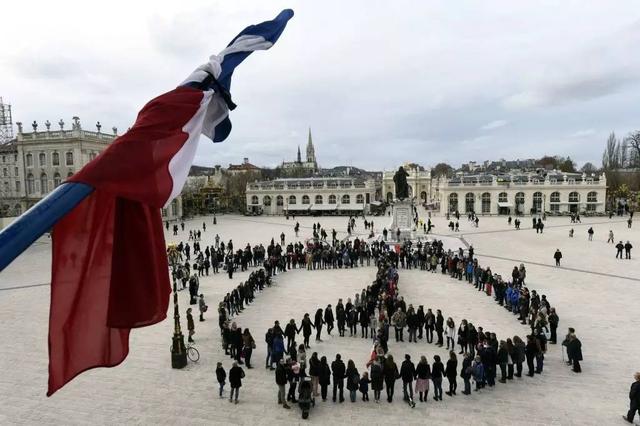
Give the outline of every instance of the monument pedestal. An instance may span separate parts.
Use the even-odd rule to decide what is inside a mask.
[[[393,207],[393,219],[390,227],[393,240],[401,242],[407,239],[412,239],[413,235],[414,221],[413,223],[414,211],[414,206],[413,201],[409,199],[403,200],[395,200]],[[400,229],[400,236],[398,240],[397,236],[397,230]]]

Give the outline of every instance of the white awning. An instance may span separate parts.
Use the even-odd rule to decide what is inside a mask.
[[[381,206],[382,204],[382,202],[380,201],[371,201],[370,204],[372,206]]]
[[[286,207],[285,210],[290,211],[307,211],[312,206],[308,205],[290,205]]]
[[[356,210],[360,211],[364,209],[364,204],[352,204],[342,205],[342,204],[338,206],[338,210],[346,211],[347,210],[351,210],[355,211]]]
[[[502,207],[507,208],[512,208],[513,206],[513,204],[509,202],[498,202],[498,206],[502,208]]]
[[[337,205],[335,204],[316,204],[312,205],[310,210],[315,211],[332,211],[337,209]]]

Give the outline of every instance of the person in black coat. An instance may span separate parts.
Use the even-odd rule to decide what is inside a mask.
[[[534,374],[534,359],[538,354],[539,350],[536,339],[531,335],[527,335],[527,343],[525,349],[525,353],[528,370],[528,376],[533,378]]]
[[[337,325],[339,331],[339,335],[344,338],[346,319],[346,313],[344,308],[340,301],[336,307],[336,311]]]
[[[400,377],[397,366],[393,359],[393,355],[388,355],[385,361],[383,369],[384,378],[386,387],[387,399],[390,404],[393,399],[395,381]]]
[[[630,406],[629,410],[627,414],[622,416],[628,423],[633,423],[636,412],[639,410],[640,404],[640,372],[636,372],[634,375],[635,382],[631,386],[629,394]]]
[[[453,396],[456,395],[457,385],[457,364],[458,364],[456,355],[454,350],[451,350],[449,359],[446,364],[445,374],[448,380],[449,384],[449,390],[445,393],[449,396]]]
[[[405,354],[405,359],[401,366],[400,373],[403,383],[403,399],[413,405],[413,381],[416,375],[416,370],[414,365],[409,354]]]
[[[581,343],[574,333],[569,335],[569,340],[567,346],[567,351],[568,357],[572,360],[573,364],[573,372],[577,373],[581,373],[581,369],[580,362],[583,360],[581,348]]]
[[[350,394],[350,399],[353,404],[356,400],[357,392],[359,388],[360,376],[358,371],[352,359],[348,360],[348,365],[345,374],[347,381],[347,388]]]
[[[283,408],[288,409],[291,407],[288,404],[285,396],[286,384],[288,383],[287,376],[287,368],[284,360],[280,360],[276,369],[275,374],[275,380],[278,387],[278,404],[283,405]]]
[[[309,338],[312,333],[311,328],[315,327],[311,321],[308,313],[305,313],[300,327],[297,331],[298,335],[301,331],[303,331],[304,343],[305,348],[310,348],[309,342]]]
[[[223,390],[225,383],[227,375],[223,367],[221,362],[217,363],[216,371],[216,375],[217,381],[219,385],[219,397],[223,399]]]
[[[286,351],[287,355],[291,349],[295,347],[295,338],[298,331],[296,324],[294,319],[291,319],[289,323],[285,326],[284,333],[287,339],[287,344]]]
[[[423,329],[425,325],[425,316],[424,309],[423,305],[419,305],[418,309],[416,313],[417,319],[418,334],[418,338],[421,339],[423,338]]]
[[[358,308],[359,321],[361,326],[361,337],[364,338],[368,338],[369,334],[368,332],[369,330],[370,319],[366,309],[362,308]]]
[[[232,367],[229,372],[229,380],[231,391],[229,401],[232,402],[234,395],[234,389],[235,391],[235,404],[238,404],[239,389],[242,385],[241,381],[245,376],[244,370],[240,367],[239,367],[237,362],[234,362]]]
[[[426,315],[425,313],[425,322],[426,338],[428,343],[432,343],[433,341],[433,334],[435,327],[436,318],[431,309],[430,308],[427,311]]]
[[[442,401],[442,382],[445,370],[442,362],[440,356],[435,355],[431,373],[432,379],[434,386],[434,400],[438,401],[438,400]]]
[[[324,313],[324,321],[327,325],[327,332],[330,336],[332,330],[334,329],[334,317],[331,305],[330,304],[325,308]]]
[[[385,362],[384,357],[380,356],[371,364],[371,386],[374,393],[374,399],[377,404],[379,401],[381,392],[383,388],[384,378],[384,364]]]
[[[435,324],[435,328],[438,338],[438,340],[436,344],[441,347],[443,346],[444,319],[443,314],[442,316],[441,310],[437,310],[437,312]]]
[[[344,402],[343,392],[344,388],[344,382],[346,370],[344,362],[341,359],[341,355],[337,353],[336,358],[332,363],[331,366],[333,385],[333,393],[332,398],[333,402],[336,402],[336,394],[339,389],[339,401],[340,403]]]
[[[319,396],[318,392],[318,388],[320,371],[320,361],[317,352],[314,352],[309,359],[308,364],[309,362],[309,376],[311,377],[313,396],[315,397]]]
[[[321,335],[322,327],[324,323],[323,316],[323,310],[319,308],[316,312],[314,320],[314,327],[316,331],[316,339],[315,337],[316,342],[322,342],[321,337],[320,339]]]
[[[466,353],[464,357],[461,370],[460,375],[464,382],[464,391],[461,392],[465,395],[471,395],[471,384],[470,380],[472,375],[472,363],[473,359],[470,353]]]
[[[331,370],[327,361],[327,357],[323,356],[320,360],[320,367],[318,373],[318,379],[320,383],[320,392],[323,401],[327,401],[327,388],[329,387],[329,383],[331,383]]]

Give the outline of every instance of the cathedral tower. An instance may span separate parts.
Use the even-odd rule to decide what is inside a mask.
[[[306,155],[308,164],[309,163],[313,163],[317,166],[314,147],[313,145],[311,131],[309,127],[308,141],[306,149]]]

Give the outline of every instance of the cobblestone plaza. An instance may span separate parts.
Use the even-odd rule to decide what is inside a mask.
[[[278,319],[282,324],[294,317],[298,323],[304,314],[354,295],[375,278],[375,267],[317,271],[293,270],[274,277],[275,285],[256,295],[255,302],[234,319],[241,328],[249,327],[258,345],[253,356],[255,368],[246,371],[238,406],[217,397],[215,362],[222,361],[227,372],[231,365],[222,348],[215,306],[227,292],[248,276],[248,272],[238,272],[231,281],[224,273],[200,278],[200,288],[211,308],[204,323],[196,322],[195,343],[202,357],[182,370],[172,370],[169,349],[173,330],[172,311],[167,320],[155,326],[132,331],[130,355],[122,365],[109,369],[96,369],[80,375],[52,397],[47,399],[47,338],[51,249],[50,239],[42,238],[0,275],[0,370],[0,424],[270,424],[301,424],[300,409],[283,410],[277,403],[277,389],[272,371],[264,370],[264,332]],[[446,397],[440,404],[432,400],[411,410],[401,399],[401,383],[396,383],[396,400],[391,404],[356,401],[339,404],[317,401],[307,422],[313,424],[364,424],[589,425],[624,424],[620,417],[628,408],[628,390],[634,372],[640,370],[640,322],[637,304],[640,299],[640,265],[633,250],[631,260],[615,260],[615,248],[606,242],[610,228],[617,239],[640,245],[639,227],[627,228],[626,218],[584,218],[582,224],[570,224],[567,217],[548,218],[542,235],[532,230],[526,217],[519,232],[508,226],[505,217],[481,217],[479,229],[461,217],[460,226],[464,241],[473,245],[480,263],[507,277],[514,265],[527,265],[527,287],[546,295],[560,316],[559,336],[572,326],[581,340],[584,358],[582,375],[564,365],[561,345],[551,345],[546,355],[544,373],[533,378],[523,377],[467,396]],[[514,316],[468,284],[438,273],[400,269],[399,289],[406,302],[439,310],[459,323],[463,318],[497,333],[499,339],[528,333],[528,327],[520,324]],[[208,223],[200,245],[213,244],[216,232],[225,242],[232,238],[236,247],[260,243],[266,245],[284,231],[287,242],[310,238],[312,222],[320,222],[325,229],[336,228],[339,238],[346,236],[346,217],[300,217],[301,232],[297,239],[293,231],[294,221],[279,217],[226,216],[218,216],[215,226],[210,216],[187,222],[185,232],[166,236],[167,242],[187,241],[188,231]],[[311,342],[311,350],[332,360],[338,352],[344,360],[352,359],[361,373],[370,354],[371,340],[324,334],[322,343]],[[446,351],[424,341],[397,343],[391,337],[390,351],[398,361],[408,352],[416,362],[420,355],[446,357]],[[435,233],[453,242],[444,218],[435,216]],[[184,314],[189,304],[186,290],[179,293],[182,325],[186,326]],[[564,255],[562,268],[554,267],[553,253],[558,247]],[[377,233],[387,224],[389,217],[373,217]],[[587,229],[592,225],[595,231],[593,242],[587,240]],[[364,233],[362,219],[358,219],[356,231]],[[567,237],[571,228],[575,230],[574,238]]]

